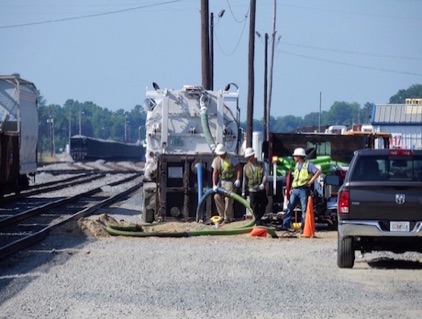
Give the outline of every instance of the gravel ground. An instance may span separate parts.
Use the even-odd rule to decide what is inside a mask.
[[[339,269],[336,265],[336,232],[317,232],[317,238],[257,238],[247,235],[225,236],[205,236],[186,238],[151,238],[92,236],[74,224],[53,233],[50,237],[27,250],[0,261],[0,318],[231,318],[419,318],[422,310],[422,255],[413,253],[398,255],[386,253],[369,254],[357,259],[354,269]],[[138,193],[123,203],[101,212],[120,221],[139,222],[140,197]],[[91,216],[90,221],[96,220],[99,216]]]

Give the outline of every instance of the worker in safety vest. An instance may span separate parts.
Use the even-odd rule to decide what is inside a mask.
[[[300,202],[302,211],[301,228],[301,233],[303,232],[305,220],[306,220],[306,210],[308,199],[311,193],[311,187],[322,171],[316,167],[312,162],[305,160],[306,156],[305,150],[302,148],[298,148],[294,150],[293,157],[296,163],[293,175],[293,181],[291,186],[289,202],[285,213],[281,230],[291,230],[291,222],[292,214],[295,208]]]
[[[229,154],[228,155],[223,144],[217,144],[215,151],[216,156],[211,165],[213,169],[212,179],[214,192],[217,192],[217,187],[220,187],[230,192],[236,187],[239,188],[241,185],[241,179],[242,169],[237,157]],[[233,219],[233,198],[216,193],[214,197],[218,213],[220,217],[220,221],[224,221],[226,223],[230,223]]]
[[[244,155],[248,162],[244,165],[243,172],[242,197],[245,197],[248,192],[249,195],[250,205],[255,217],[256,221],[256,225],[261,225],[261,219],[264,215],[268,204],[268,200],[265,189],[265,184],[267,176],[264,167],[263,163],[257,160],[255,153],[253,148],[249,147],[250,148],[246,148]]]

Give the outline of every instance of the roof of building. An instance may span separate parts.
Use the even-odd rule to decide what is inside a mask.
[[[422,121],[422,104],[378,104],[373,108],[372,124],[396,124],[421,125]]]

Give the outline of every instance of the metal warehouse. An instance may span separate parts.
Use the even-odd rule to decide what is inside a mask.
[[[392,139],[390,142],[390,147],[405,148],[409,148],[413,149],[422,147],[422,98],[406,99],[406,104],[378,104],[374,106],[372,116],[372,123],[374,131],[378,131],[391,133]]]

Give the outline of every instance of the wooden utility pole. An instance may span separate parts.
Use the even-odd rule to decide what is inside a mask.
[[[210,51],[209,76],[210,80],[209,81],[210,90],[213,90],[214,88],[213,83],[214,85],[214,15],[212,11],[210,14]]]
[[[322,92],[320,92],[319,107],[319,113],[318,128],[318,133],[321,133],[321,110],[322,96]]]
[[[209,24],[209,0],[201,0],[201,52],[202,80],[202,85],[204,89],[209,90],[211,89],[210,78],[210,57]]]
[[[250,16],[249,39],[248,66],[248,85],[247,108],[247,122],[246,143],[246,147],[251,147],[252,145],[253,118],[254,104],[253,106],[254,94],[254,59],[255,37],[255,27],[256,5],[256,0],[250,0]]]
[[[272,93],[273,79],[274,59],[275,44],[276,28],[276,0],[274,0],[273,8],[274,12],[273,19],[272,43],[271,62],[270,69],[269,90],[269,94],[267,110],[268,114],[267,113],[268,119],[268,124],[267,122],[268,128],[268,137],[269,139],[270,123],[271,106],[272,100]]]
[[[267,80],[268,76],[267,75],[267,71],[268,67],[267,66],[268,46],[268,37],[269,39],[268,33],[265,33],[265,37],[264,38],[265,42],[264,57],[264,103],[263,130],[263,136],[266,141],[269,139],[269,131],[268,129],[269,125],[268,118],[269,118],[268,114],[267,93]]]

